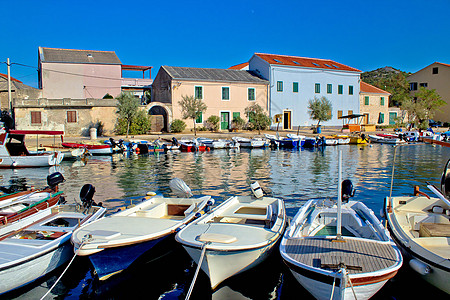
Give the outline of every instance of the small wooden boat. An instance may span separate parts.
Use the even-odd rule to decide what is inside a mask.
[[[233,137],[232,139],[240,144],[240,147],[247,148],[263,148],[269,146],[269,144],[267,140],[266,139],[258,138],[255,137],[250,139],[249,138],[239,137]]]
[[[362,135],[350,136],[350,144],[367,144],[368,140],[368,139],[365,134],[360,134]]]
[[[215,289],[219,284],[228,278],[251,268],[263,261],[271,252],[284,230],[286,218],[284,204],[280,199],[264,196],[259,187],[260,194],[254,193],[259,197],[247,196],[233,196],[180,231],[176,236],[176,240],[181,243],[191,257],[210,279],[211,288]]]
[[[287,136],[289,138],[299,140],[299,145],[300,147],[304,147],[305,141],[306,136],[300,135],[288,133]]]
[[[265,134],[266,139],[270,141],[272,145],[278,148],[294,149],[299,147],[300,145],[300,139],[296,138],[286,137],[280,137],[277,132],[276,137],[275,135]]]
[[[339,141],[338,139],[330,136],[323,136],[322,139],[322,143],[326,146],[333,146],[338,145]]]
[[[0,294],[8,292],[32,282],[49,273],[69,261],[74,256],[73,247],[70,243],[70,239],[73,231],[81,224],[86,224],[102,216],[106,211],[106,209],[98,206],[92,206],[92,202],[85,200],[84,205],[72,204],[66,204],[53,206],[39,211],[29,216],[9,225],[0,228]]]
[[[197,138],[198,141],[208,147],[212,149],[222,149],[227,148],[228,143],[227,141],[222,139],[216,140],[211,139],[203,137],[199,137],[201,138]]]
[[[389,135],[368,135],[370,142],[374,143],[391,144],[400,144],[405,143],[405,141],[397,136]]]
[[[414,196],[410,196],[386,197],[385,202],[384,213],[386,217],[389,231],[402,252],[410,267],[416,272],[425,280],[439,289],[450,294],[450,175],[450,160],[449,160],[442,176],[441,183],[442,193],[430,184],[429,187],[436,195],[436,197],[430,197],[424,193],[416,191]]]
[[[77,149],[75,148],[80,148],[87,149],[91,155],[108,155],[113,154],[113,149],[111,145],[105,144],[99,144],[79,143],[70,143],[64,142],[60,144],[66,148]]]
[[[350,143],[350,137],[346,135],[333,135],[333,138],[337,139],[339,145],[348,144]]]
[[[306,137],[305,139],[304,148],[312,148],[324,145],[324,141],[322,139],[313,137]]]
[[[25,145],[25,137],[27,134],[40,135],[56,135],[63,134],[63,131],[50,131],[28,130],[12,130],[6,131],[3,127],[0,131],[0,168],[13,168],[36,167],[48,167],[60,164],[64,156],[61,152],[57,151],[50,153],[30,153]]]
[[[211,149],[196,139],[191,140],[187,139],[181,139],[180,141],[179,139],[180,150],[184,152],[191,152],[204,151],[208,151]]]
[[[376,217],[373,212],[360,202],[354,201],[342,203],[341,199],[347,200],[353,195],[351,182],[347,180],[342,183],[342,196],[338,197],[337,203],[330,200],[310,200],[303,205],[291,222],[284,235],[280,247],[280,252],[284,261],[297,281],[317,299],[370,299],[390,278],[394,277],[402,264],[402,257],[400,251],[390,237],[387,231]]]
[[[126,269],[140,257],[151,250],[164,241],[173,238],[175,232],[193,220],[209,206],[213,204],[211,197],[207,196],[199,198],[189,198],[191,194],[189,188],[185,187],[188,191],[180,194],[185,198],[167,198],[155,195],[144,197],[141,203],[127,209],[101,219],[77,229],[72,236],[72,242],[79,256],[88,256],[93,265],[100,280],[104,280]],[[176,178],[169,183],[174,191],[175,185],[183,186],[184,182]]]

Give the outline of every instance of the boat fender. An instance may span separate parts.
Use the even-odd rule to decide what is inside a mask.
[[[138,146],[135,150],[136,155],[137,154],[140,154],[140,150]]]
[[[442,214],[444,213],[444,209],[440,206],[434,206],[433,205],[432,210],[433,213]]]
[[[380,214],[381,218],[385,218],[385,216],[384,209],[380,209]]]
[[[208,200],[207,205],[210,206],[214,205],[215,201],[213,199],[209,199],[211,200]]]
[[[199,212],[198,212],[195,214],[195,218],[199,218],[203,215]]]
[[[426,275],[430,273],[431,272],[431,268],[427,265],[416,259],[411,259],[409,262],[410,267],[415,271],[420,274],[422,275]]]

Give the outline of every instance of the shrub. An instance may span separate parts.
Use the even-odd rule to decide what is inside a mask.
[[[178,133],[184,131],[186,127],[186,123],[184,121],[177,119],[175,119],[172,123],[170,127],[170,131],[176,133]]]
[[[232,127],[238,129],[238,130],[242,130],[244,128],[245,124],[246,123],[244,119],[243,119],[239,116],[235,117],[232,121]]]
[[[135,135],[148,133],[151,129],[151,116],[144,111],[139,109],[136,113],[131,122],[129,130],[129,134]],[[116,125],[115,130],[118,135],[125,135],[127,132],[127,121],[122,118],[118,118]]]
[[[209,117],[206,122],[208,128],[212,131],[218,131],[219,127],[219,123],[220,119],[218,116],[213,115]]]

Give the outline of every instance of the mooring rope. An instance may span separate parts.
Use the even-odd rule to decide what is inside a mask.
[[[344,276],[347,276],[348,281],[350,284],[355,300],[357,300],[356,294],[351,280],[347,270],[344,269]]]
[[[336,278],[338,273],[341,273],[341,270],[337,271],[339,272],[335,272],[333,281],[332,290],[331,294],[330,299],[331,300],[333,299],[335,286]]]
[[[191,284],[188,292],[186,296],[185,300],[188,300],[189,299],[196,281],[196,279],[198,275],[206,250],[206,246],[211,243],[209,242],[205,242],[202,246],[202,250],[200,258],[194,275],[193,280]]]
[[[61,279],[66,272],[67,271],[77,255],[79,251],[84,244],[89,238],[85,236],[82,242],[72,258],[62,273],[51,287],[40,299],[41,300],[43,300],[46,296],[50,295],[49,294]]]

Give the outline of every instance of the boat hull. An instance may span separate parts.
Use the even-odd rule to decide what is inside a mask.
[[[37,167],[48,167],[60,164],[64,157],[63,153],[57,152],[55,154],[44,154],[21,156],[0,156],[0,168],[16,168]]]
[[[95,155],[108,155],[113,154],[113,150],[111,146],[106,144],[104,145],[92,145],[88,144],[72,143],[62,143],[62,146],[66,148],[72,148],[74,149],[79,148],[83,148],[88,150],[90,154]]]

